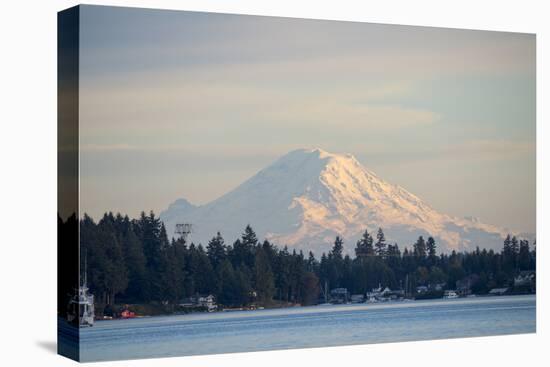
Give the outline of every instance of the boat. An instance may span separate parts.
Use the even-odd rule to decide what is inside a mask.
[[[137,315],[133,312],[127,309],[126,309],[121,312],[121,318],[126,319],[135,318],[136,316]]]
[[[94,296],[88,293],[88,289],[85,277],[84,283],[80,285],[74,297],[70,300],[67,315],[67,321],[80,327],[91,327],[94,323]]]
[[[455,292],[457,291],[451,290],[445,290],[443,298],[446,299],[452,299],[459,298],[459,295]]]
[[[85,260],[83,284],[79,284],[78,290],[75,290],[75,294],[69,302],[67,316],[67,321],[72,324],[76,325],[79,327],[89,327],[93,326],[95,317],[94,308],[94,296],[88,293],[89,289],[87,286],[87,261]]]

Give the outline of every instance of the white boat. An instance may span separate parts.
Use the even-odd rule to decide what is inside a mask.
[[[86,267],[85,268],[84,283],[80,285],[74,297],[70,300],[68,309],[67,318],[68,322],[79,326],[80,327],[93,326],[94,322],[94,296],[88,293]]]
[[[452,299],[459,298],[459,295],[455,292],[457,291],[451,290],[445,290],[443,298],[446,299]]]
[[[88,293],[88,288],[85,284],[80,286],[78,290],[78,294],[71,299],[69,303],[69,308],[67,316],[67,320],[71,323],[76,324],[78,319],[78,325],[82,327],[83,326],[93,326],[94,320],[94,296]]]

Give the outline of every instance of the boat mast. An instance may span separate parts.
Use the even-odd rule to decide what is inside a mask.
[[[87,285],[87,249],[85,249],[85,251],[84,258],[85,256],[84,263],[84,279],[83,286],[86,287]]]

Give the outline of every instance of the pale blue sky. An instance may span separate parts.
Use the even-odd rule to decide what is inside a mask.
[[[177,198],[183,197],[198,205],[207,202],[228,191],[288,151],[303,147],[320,147],[328,151],[354,154],[360,162],[387,180],[405,187],[440,211],[457,216],[479,216],[483,221],[517,230],[535,232],[535,35],[523,34],[265,17],[84,6],[81,15],[81,110],[81,209],[96,217],[106,210],[120,211],[135,216],[142,210],[160,211]]]

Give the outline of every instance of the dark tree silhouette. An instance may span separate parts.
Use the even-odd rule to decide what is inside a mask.
[[[322,253],[318,261],[311,251],[305,257],[302,252],[290,251],[286,246],[281,249],[265,240],[261,244],[251,226],[246,227],[241,237],[228,247],[219,232],[209,242],[205,250],[201,244],[186,244],[183,239],[169,240],[163,223],[151,212],[131,221],[127,216],[106,213],[97,223],[85,214],[80,221],[80,254],[86,254],[88,284],[98,304],[112,306],[116,303],[125,303],[163,305],[165,311],[175,310],[183,298],[201,294],[212,294],[222,306],[228,307],[258,304],[265,306],[282,303],[316,304],[330,288],[345,287],[349,292],[363,294],[380,285],[403,290],[410,296],[415,295],[415,287],[423,285],[429,288],[436,286],[454,290],[459,282],[469,282],[472,292],[482,294],[495,287],[508,287],[515,292],[514,279],[522,271],[534,271],[536,264],[536,248],[530,249],[528,241],[511,236],[505,238],[501,252],[477,248],[470,252],[453,252],[449,254],[437,254],[435,238],[429,236],[426,242],[421,235],[414,244],[412,252],[406,248],[401,252],[397,244],[387,244],[382,229],[378,229],[376,245],[366,229],[355,246],[355,259],[345,253],[343,240],[337,236],[329,253]],[[60,281],[60,289],[66,293],[61,303],[74,291],[75,284]],[[73,217],[64,222],[59,220],[59,227],[76,228]],[[61,247],[60,259],[72,250],[68,247]],[[533,285],[516,291],[535,291]],[[69,238],[70,232],[63,229],[60,234]]]

